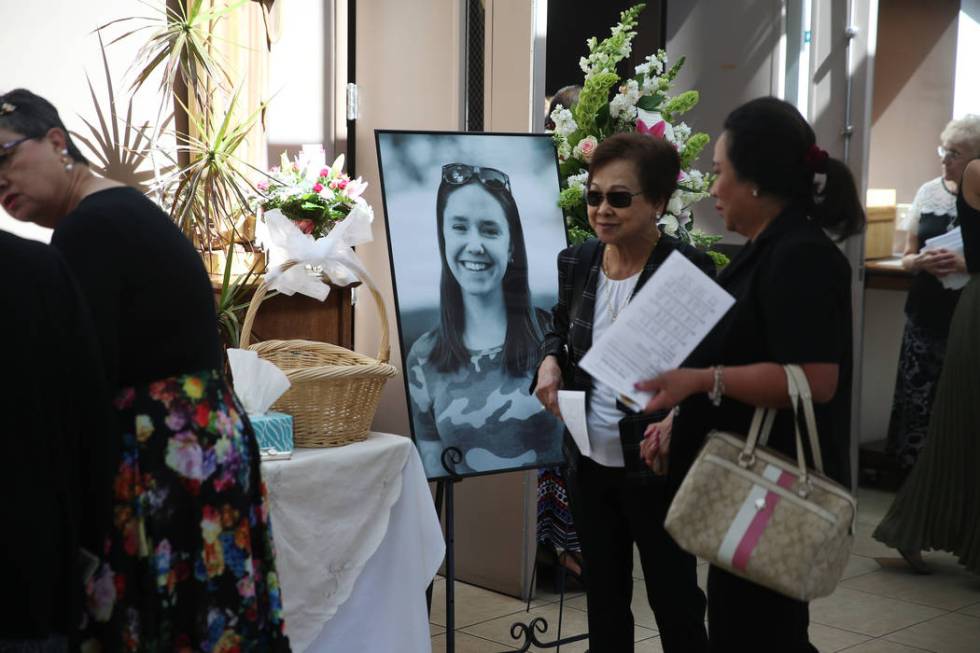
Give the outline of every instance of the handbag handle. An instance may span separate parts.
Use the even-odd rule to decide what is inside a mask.
[[[803,408],[810,445],[815,469],[822,474],[824,470],[821,448],[819,442],[811,391],[805,374],[799,365],[788,365],[784,367],[787,374],[788,383],[791,377],[795,382]],[[794,400],[794,417],[798,426],[798,416],[796,412],[796,406]]]
[[[802,403],[815,468],[819,473],[823,473],[823,463],[818,438],[810,388],[805,375],[798,365],[785,365],[784,370],[787,377],[787,385],[791,406],[793,410],[796,447],[796,454],[800,483],[799,492],[803,495],[809,494],[810,482],[799,424],[799,404]],[[758,445],[766,446],[778,409],[769,409],[757,406],[750,428],[744,449],[739,456],[739,463],[744,467],[751,465],[755,459],[754,451]]]

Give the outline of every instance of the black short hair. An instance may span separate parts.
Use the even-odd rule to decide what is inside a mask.
[[[596,148],[589,166],[589,183],[596,171],[616,160],[628,160],[634,164],[642,190],[647,199],[654,203],[668,202],[677,188],[677,180],[680,173],[680,157],[675,147],[664,138],[633,132],[616,134],[605,139]]]
[[[841,240],[864,230],[865,216],[852,174],[843,162],[829,157],[815,166],[812,156],[816,143],[815,132],[793,104],[774,97],[761,97],[745,103],[730,113],[724,123],[727,145],[726,153],[739,179],[755,184],[762,193],[769,194],[804,208],[813,220]],[[816,187],[815,176],[819,172],[827,175],[822,189]]]
[[[68,130],[63,123],[56,108],[47,100],[25,89],[20,88],[8,92],[0,96],[0,106],[9,105],[6,109],[0,109],[0,127],[31,138],[43,138],[51,128],[60,128],[66,134],[66,147],[69,157],[79,164],[89,165],[88,161],[81,153],[74,143]]]

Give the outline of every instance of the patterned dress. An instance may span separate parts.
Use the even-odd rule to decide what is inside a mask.
[[[214,291],[198,252],[165,213],[134,188],[116,187],[89,194],[56,226],[51,241],[68,263],[90,308],[101,346],[105,376],[115,398],[114,461],[110,503],[100,506],[111,521],[100,551],[101,565],[87,581],[81,637],[83,651],[214,652],[288,650],[270,526],[254,433],[229,385],[220,373],[223,357],[215,320]]]
[[[904,330],[887,439],[888,450],[904,468],[912,467],[925,444],[931,411],[945,356],[949,327],[960,291],[944,289],[938,279],[924,270],[915,275],[905,308],[907,320]],[[908,229],[916,231],[921,251],[927,239],[944,234],[956,224],[956,197],[944,188],[941,177],[925,183],[917,192],[910,211]]]
[[[266,490],[259,477],[260,460],[254,435],[234,394],[219,373],[211,372],[165,379],[144,387],[123,389],[114,400],[123,432],[121,458],[113,489],[113,527],[102,554],[105,562],[88,584],[84,651],[199,651],[221,653],[244,651],[289,651],[282,618],[282,603],[267,510]]]
[[[980,575],[980,477],[976,474],[980,464],[980,440],[976,437],[980,426],[980,327],[980,209],[971,206],[965,201],[961,189],[957,205],[962,230],[965,257],[970,278],[963,290],[952,319],[948,341],[949,355],[938,383],[926,445],[885,517],[873,532],[873,537],[891,547],[910,551],[943,550],[955,554],[968,571]]]

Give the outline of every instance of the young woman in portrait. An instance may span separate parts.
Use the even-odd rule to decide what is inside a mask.
[[[554,462],[560,459],[562,426],[527,391],[538,359],[538,350],[548,315],[532,306],[528,278],[528,263],[521,221],[508,176],[499,170],[462,163],[444,164],[436,201],[436,217],[441,267],[439,324],[414,341],[406,362],[414,433],[428,475],[445,476],[440,457],[445,447],[456,446],[464,456],[454,470],[460,474],[529,467],[542,460]]]

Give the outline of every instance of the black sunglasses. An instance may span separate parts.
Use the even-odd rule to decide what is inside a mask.
[[[26,141],[31,140],[36,137],[25,136],[21,138],[1,144],[0,145],[0,167],[5,165],[13,154],[16,147],[20,144]]]
[[[586,201],[589,206],[595,207],[599,207],[605,199],[610,206],[614,208],[626,208],[632,205],[633,197],[639,195],[643,195],[642,191],[634,193],[626,191],[612,191],[607,193],[603,193],[599,191],[588,191],[586,194]]]
[[[488,188],[494,190],[510,190],[509,178],[507,174],[497,169],[475,166],[459,163],[451,163],[443,166],[442,171],[442,178],[445,183],[452,185],[461,185],[467,183],[475,177],[481,183]]]

